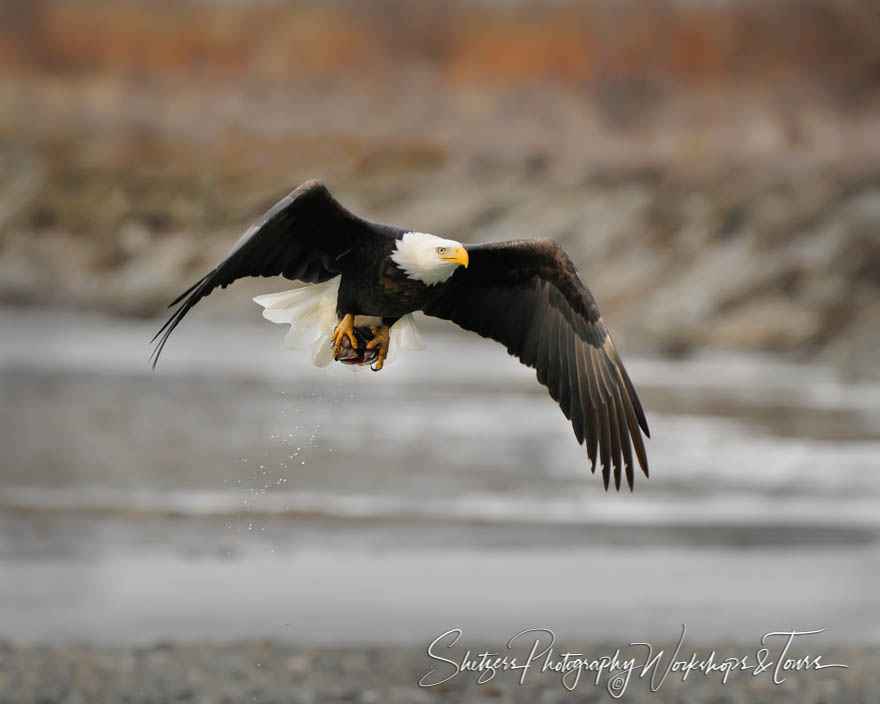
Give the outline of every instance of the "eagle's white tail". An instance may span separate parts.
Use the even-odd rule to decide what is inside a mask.
[[[292,349],[312,349],[312,364],[323,367],[333,362],[331,336],[338,323],[336,308],[340,279],[338,275],[329,281],[282,292],[257,296],[252,300],[264,307],[263,316],[270,321],[281,324],[290,324],[290,329],[285,338],[285,345]],[[385,365],[393,360],[399,349],[424,350],[424,344],[412,316],[408,314],[404,316],[391,327],[389,349]],[[368,316],[356,316],[355,325],[359,327],[377,325],[381,322],[379,318]],[[359,367],[347,365],[354,369]]]

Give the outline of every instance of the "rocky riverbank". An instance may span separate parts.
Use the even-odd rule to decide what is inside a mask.
[[[880,341],[880,169],[825,162],[688,170],[664,165],[598,167],[554,160],[454,158],[402,149],[396,152],[407,168],[382,163],[336,170],[327,179],[340,200],[372,219],[398,223],[471,242],[529,236],[559,238],[581,269],[617,335],[632,349],[680,352],[706,347],[784,352],[798,359],[820,357],[856,374],[874,374],[873,353]],[[153,315],[223,255],[242,229],[276,198],[314,172],[276,173],[249,180],[244,174],[199,185],[198,175],[158,177],[115,163],[96,168],[80,168],[52,160],[48,152],[37,147],[23,156],[7,148],[6,161],[22,159],[8,188],[22,191],[0,235],[0,302],[108,311],[120,314]]]
[[[597,687],[590,673],[584,673],[572,692],[567,691],[556,673],[529,672],[521,685],[516,672],[499,671],[491,681],[477,685],[475,673],[460,674],[445,683],[424,689],[416,683],[434,667],[445,667],[444,674],[451,674],[451,666],[429,659],[423,647],[385,646],[381,647],[309,648],[257,642],[222,645],[192,644],[161,644],[145,648],[84,646],[80,645],[34,646],[0,644],[0,693],[7,704],[75,704],[98,701],[107,703],[190,702],[201,704],[220,704],[229,702],[286,703],[382,702],[408,704],[436,702],[590,702],[613,701],[605,689],[606,678]],[[877,647],[830,647],[822,653],[822,663],[842,663],[849,667],[789,673],[782,684],[773,684],[771,671],[755,676],[742,672],[732,674],[725,685],[719,673],[707,677],[695,671],[684,682],[672,672],[656,692],[651,692],[646,681],[633,676],[625,691],[625,701],[640,704],[667,702],[713,702],[717,704],[752,704],[759,702],[811,704],[860,704],[875,700],[880,692],[880,676],[876,667],[880,653]],[[718,644],[716,656],[753,654],[755,647]],[[613,653],[616,647],[605,644],[582,648],[585,653]],[[698,656],[707,656],[713,647],[697,649]],[[675,644],[666,644],[668,654]]]

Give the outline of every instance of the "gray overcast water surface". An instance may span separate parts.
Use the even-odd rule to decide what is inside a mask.
[[[843,383],[827,368],[758,357],[704,354],[680,361],[623,357],[645,404],[653,436],[647,443],[652,478],[637,477],[636,491],[604,492],[563,416],[533,375],[495,344],[434,324],[422,325],[426,351],[405,351],[381,373],[310,366],[307,352],[283,349],[284,328],[264,321],[228,325],[194,316],[174,335],[155,374],[146,362],[156,322],[0,309],[0,444],[0,639],[36,641],[78,640],[141,643],[173,639],[275,638],[295,642],[425,642],[454,626],[477,638],[506,638],[527,627],[547,627],[569,638],[676,639],[684,622],[693,637],[756,640],[766,631],[827,627],[828,640],[880,642],[880,387]]]

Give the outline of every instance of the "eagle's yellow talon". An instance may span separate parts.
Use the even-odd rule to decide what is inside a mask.
[[[338,359],[340,349],[344,338],[346,337],[349,339],[352,349],[357,349],[358,345],[354,331],[354,316],[351,314],[346,314],[337,326],[331,337],[334,344],[334,348],[333,355],[334,359]]]
[[[374,336],[372,340],[366,344],[366,350],[371,350],[377,347],[379,348],[375,364],[374,371],[378,371],[382,369],[388,352],[390,341],[390,327],[387,325],[381,325],[383,326],[371,328],[371,331]]]

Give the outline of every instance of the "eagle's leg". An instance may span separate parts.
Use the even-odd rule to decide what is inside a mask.
[[[367,350],[371,350],[378,347],[378,352],[375,364],[372,369],[379,372],[383,367],[388,352],[390,340],[390,326],[384,323],[383,325],[371,328],[373,339],[365,345]]]
[[[348,337],[352,349],[357,349],[358,345],[354,330],[354,315],[350,314],[346,314],[339,323],[332,334],[331,339],[334,345],[333,358],[338,359],[340,348],[345,337]]]

